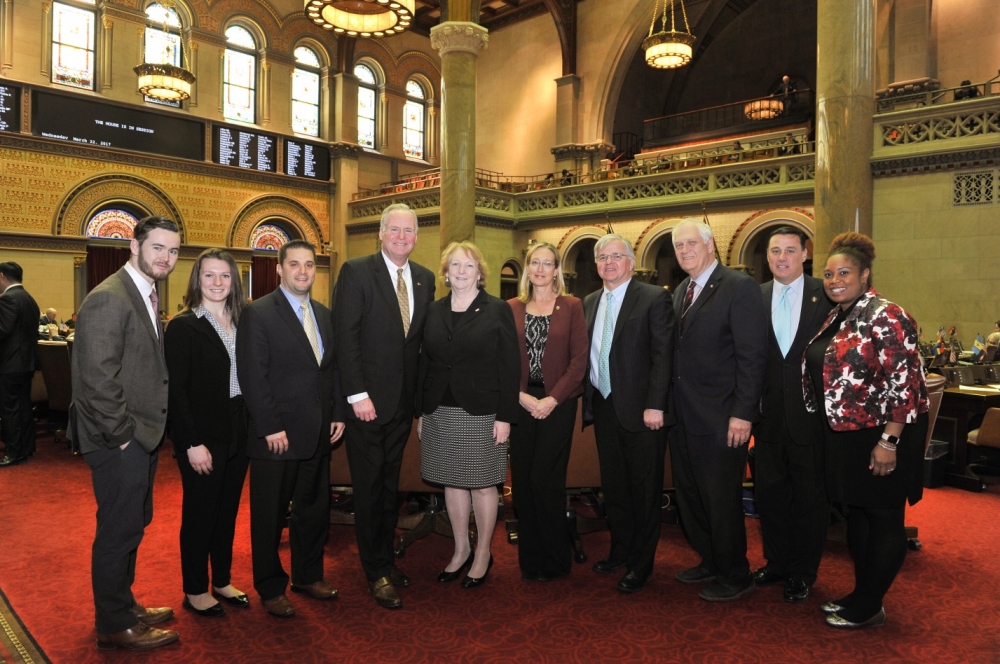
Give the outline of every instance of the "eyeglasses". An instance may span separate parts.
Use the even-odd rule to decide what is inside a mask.
[[[596,263],[605,263],[609,261],[613,261],[616,262],[621,260],[627,256],[627,254],[617,252],[609,254],[602,254],[596,257]]]
[[[555,268],[555,263],[551,261],[542,261],[535,259],[529,262],[529,266],[533,268],[537,268],[543,266],[547,269]]]

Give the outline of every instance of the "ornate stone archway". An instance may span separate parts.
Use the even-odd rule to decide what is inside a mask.
[[[227,246],[237,248],[249,248],[251,231],[264,220],[277,218],[283,220],[296,229],[301,237],[315,246],[318,254],[329,254],[324,236],[316,220],[307,208],[293,199],[284,196],[264,195],[250,201],[234,216],[227,238]]]
[[[798,228],[807,234],[810,238],[814,238],[816,233],[815,220],[810,212],[801,208],[788,208],[763,211],[752,216],[742,223],[733,236],[726,255],[726,264],[731,266],[744,264],[746,250],[750,245],[749,241],[756,235],[767,227],[782,225],[788,225]]]
[[[180,228],[181,240],[183,244],[186,239],[185,224],[180,212],[169,196],[150,181],[131,175],[111,173],[92,177],[82,182],[68,192],[59,204],[53,223],[52,231],[54,235],[85,235],[87,223],[98,209],[113,203],[128,203],[151,215],[163,216],[175,221]]]

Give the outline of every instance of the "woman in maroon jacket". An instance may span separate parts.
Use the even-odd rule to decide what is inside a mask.
[[[565,494],[567,469],[576,414],[587,364],[588,334],[581,300],[565,295],[565,286],[555,246],[548,243],[532,245],[526,257],[526,268],[521,279],[519,297],[509,300],[517,327],[521,360],[520,408],[517,424],[512,431],[510,447],[513,497],[518,519],[518,551],[523,580],[548,581],[568,574],[571,568],[572,545],[565,517]]]

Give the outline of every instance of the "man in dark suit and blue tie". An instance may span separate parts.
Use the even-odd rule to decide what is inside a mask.
[[[340,273],[334,295],[334,323],[337,341],[337,359],[342,389],[351,408],[347,412],[346,445],[353,486],[356,534],[360,557],[374,602],[385,608],[398,608],[403,605],[396,588],[409,586],[410,581],[394,561],[394,537],[398,514],[397,493],[402,455],[413,421],[420,349],[428,305],[434,300],[435,278],[431,271],[407,259],[417,242],[418,225],[415,213],[405,204],[393,204],[384,209],[379,230],[380,252],[345,262]]]
[[[290,502],[291,589],[319,600],[335,599],[339,592],[323,579],[323,553],[329,529],[329,446],[343,435],[344,426],[334,354],[334,337],[330,310],[309,296],[316,275],[315,248],[308,242],[297,240],[284,244],[279,251],[279,288],[247,306],[242,315],[237,336],[236,356],[240,385],[253,425],[249,434],[251,533],[254,585],[268,614],[285,618],[294,616],[294,608],[285,593],[289,578],[277,553]]]
[[[740,598],[755,589],[746,555],[746,535],[742,505],[742,484],[752,423],[757,417],[767,355],[767,321],[760,288],[752,278],[722,265],[717,259],[711,226],[695,219],[685,219],[674,228],[672,237],[678,262],[688,275],[674,294],[674,307],[679,319],[674,349],[672,396],[678,423],[670,432],[670,449],[678,509],[686,536],[701,559],[698,565],[677,573],[676,578],[683,583],[713,582],[698,595],[708,601],[726,601]]]
[[[14,262],[0,263],[0,435],[5,445],[5,454],[0,460],[0,467],[6,467],[26,461],[35,451],[35,435],[31,404],[31,384],[37,364],[36,354],[39,308],[33,297],[22,287],[23,271],[21,266]]]
[[[804,405],[802,385],[802,357],[807,345],[819,330],[833,306],[826,297],[821,280],[804,274],[804,264],[808,256],[805,233],[790,226],[781,226],[772,231],[769,240],[767,258],[774,279],[762,285],[763,296],[770,315],[769,356],[761,406],[761,420],[755,430],[754,464],[755,496],[760,519],[766,565],[753,573],[756,586],[784,582],[784,599],[792,603],[805,600],[815,579],[825,543],[831,508],[826,496],[822,429],[823,423],[819,413],[808,413]]]

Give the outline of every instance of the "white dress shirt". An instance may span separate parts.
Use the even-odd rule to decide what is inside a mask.
[[[139,291],[146,306],[147,312],[150,317],[155,335],[158,335],[159,325],[159,312],[155,311],[149,296],[153,291],[153,285],[128,262],[124,266]]]
[[[602,289],[598,307],[594,320],[593,337],[590,350],[590,379],[593,386],[597,387],[601,347],[603,338],[603,333],[607,296],[608,292],[612,292],[612,315],[613,319],[612,334],[615,328],[627,288],[631,281],[630,278],[612,291],[608,291],[607,288]]]
[[[696,284],[693,295],[692,304],[696,301],[702,291],[706,287],[707,282],[718,266],[718,260],[716,259],[701,273],[696,277],[692,277],[692,281]]]
[[[791,287],[787,295],[787,300],[789,304],[791,312],[791,323],[790,330],[791,334],[790,345],[794,340],[798,329],[801,312],[802,302],[804,290],[804,274],[796,278],[789,286]],[[782,292],[786,285],[775,280],[773,283],[772,298],[770,304],[770,309],[772,321],[779,304]]]

